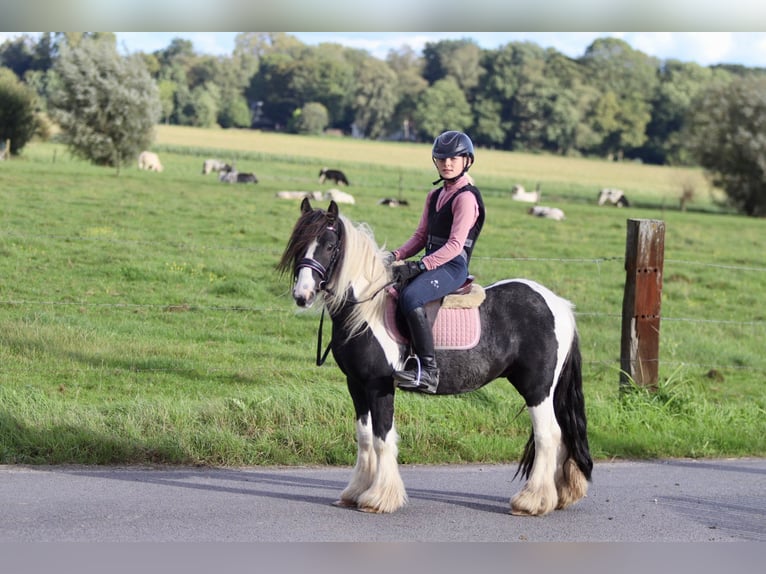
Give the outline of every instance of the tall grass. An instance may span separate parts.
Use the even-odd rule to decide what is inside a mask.
[[[275,191],[327,189],[316,181],[321,166],[339,167],[349,175],[357,204],[341,206],[348,218],[370,224],[380,244],[399,245],[415,227],[424,195],[434,175],[428,146],[229,131],[161,127],[157,146],[166,169],[161,175],[127,168],[120,174],[73,159],[57,144],[30,145],[21,158],[0,164],[0,463],[158,463],[215,465],[352,464],[355,453],[353,411],[343,377],[331,359],[321,368],[314,365],[319,310],[297,311],[274,268],[298,213],[298,203],[274,199]],[[704,192],[684,214],[678,209],[676,181],[701,181],[699,171],[556,158],[478,150],[474,174],[488,205],[488,220],[472,261],[472,272],[482,284],[517,275],[539,280],[575,303],[582,343],[591,446],[596,457],[717,456],[764,455],[764,381],[762,286],[765,264],[763,222],[722,212]],[[404,463],[516,461],[529,433],[529,421],[519,395],[506,381],[457,398],[398,394],[396,420]],[[625,218],[665,219],[667,223],[659,392],[620,392],[618,382]],[[539,180],[545,203],[565,209],[565,222],[534,219],[508,196],[514,182],[533,187]],[[259,184],[228,186],[200,173],[202,160],[215,156],[236,160],[238,169],[257,173]],[[596,191],[603,186],[624,188],[637,206],[627,210],[595,206]],[[411,207],[394,211],[377,205],[379,198],[398,195],[409,200]]]

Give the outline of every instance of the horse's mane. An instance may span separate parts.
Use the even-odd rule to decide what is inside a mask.
[[[337,268],[328,286],[329,293],[325,297],[325,303],[331,314],[350,302],[354,303],[349,317],[345,324],[351,336],[358,333],[368,324],[383,320],[386,299],[383,289],[390,280],[390,272],[382,260],[386,252],[377,245],[372,231],[366,223],[355,224],[341,215],[339,219],[342,226],[342,241],[340,257]]]
[[[339,258],[324,295],[324,303],[330,313],[335,313],[348,303],[354,303],[345,325],[351,335],[357,334],[364,329],[365,325],[383,319],[385,297],[382,290],[390,279],[390,274],[383,260],[384,251],[377,244],[371,229],[364,223],[355,224],[340,214],[337,220],[340,224],[341,237]],[[295,269],[298,258],[302,257],[315,238],[319,236],[331,220],[325,210],[316,209],[305,213],[296,222],[287,245],[276,268],[282,274]]]

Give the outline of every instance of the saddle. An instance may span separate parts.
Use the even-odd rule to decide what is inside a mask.
[[[484,289],[476,283],[473,276],[469,276],[461,287],[444,297],[426,304],[424,308],[433,331],[435,350],[466,350],[474,347],[480,339],[481,329],[479,307],[485,298]],[[409,340],[405,320],[398,308],[398,292],[392,287],[388,292],[389,296],[386,305],[385,326],[390,336],[399,344],[408,344]]]

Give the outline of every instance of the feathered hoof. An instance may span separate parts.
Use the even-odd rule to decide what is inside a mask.
[[[563,479],[562,484],[557,484],[558,499],[557,509],[564,509],[581,499],[587,496],[588,486],[588,482],[584,475],[577,465],[572,459],[568,459],[564,465]]]
[[[557,501],[552,501],[546,497],[534,494],[527,490],[523,489],[511,499],[511,514],[515,516],[543,516],[554,510]]]

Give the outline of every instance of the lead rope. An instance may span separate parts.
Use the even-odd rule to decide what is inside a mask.
[[[323,325],[324,318],[325,312],[325,307],[323,307],[318,331],[317,351],[316,360],[316,366],[322,366],[325,362],[330,351],[332,344],[332,336],[324,353],[322,355],[321,349],[322,345]]]

